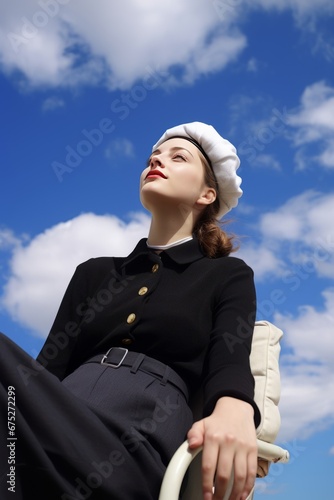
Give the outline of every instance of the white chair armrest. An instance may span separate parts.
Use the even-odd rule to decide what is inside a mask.
[[[189,466],[196,456],[202,451],[202,446],[192,451],[188,447],[188,443],[186,440],[178,449],[173,456],[166,470],[161,487],[159,498],[159,500],[178,500],[180,495],[181,486],[185,475]],[[278,462],[287,463],[289,460],[289,455],[288,451],[276,445],[257,440],[258,448],[258,457],[271,462]],[[228,500],[233,483],[233,478],[231,478],[226,494],[223,500]],[[252,498],[252,494],[248,498]]]
[[[159,500],[178,500],[180,493],[181,485],[187,470],[194,458],[202,451],[202,447],[200,447],[195,450],[189,450],[187,441],[185,441],[178,449],[173,456],[166,470],[161,487],[159,498]]]
[[[266,460],[270,462],[274,462],[289,463],[289,452],[286,450],[274,444],[269,443],[262,441],[258,439],[257,441],[258,449],[258,457]]]

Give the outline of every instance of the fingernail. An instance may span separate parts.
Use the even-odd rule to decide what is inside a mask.
[[[208,492],[204,494],[204,500],[212,500],[212,494],[209,492]]]

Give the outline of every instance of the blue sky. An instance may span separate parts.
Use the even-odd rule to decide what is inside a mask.
[[[258,296],[259,318],[272,321],[284,330],[281,356],[282,394],[280,408],[283,424],[277,441],[291,450],[291,464],[272,466],[270,476],[259,482],[257,497],[291,500],[298,498],[330,500],[333,496],[330,472],[334,465],[334,230],[333,223],[334,201],[334,9],[331,0],[174,0],[162,3],[130,0],[122,2],[63,0],[15,0],[0,7],[0,74],[2,161],[0,240],[0,268],[1,290],[0,329],[34,357],[39,352],[75,266],[90,257],[101,255],[127,255],[149,228],[149,216],[138,200],[138,179],[151,148],[166,128],[193,120],[210,123],[239,149],[243,194],[237,208],[229,214],[229,230],[242,238],[238,254],[254,268]]]

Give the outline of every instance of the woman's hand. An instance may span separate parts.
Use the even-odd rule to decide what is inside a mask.
[[[204,500],[222,500],[224,496],[231,473],[234,465],[234,485],[230,496],[230,500],[245,500],[254,485],[257,469],[257,450],[256,433],[253,419],[254,411],[251,405],[241,400],[229,397],[222,397],[217,402],[213,413],[208,417],[194,423],[188,434],[189,449],[203,445],[202,466],[202,480]],[[214,495],[211,490],[215,482],[215,490]]]

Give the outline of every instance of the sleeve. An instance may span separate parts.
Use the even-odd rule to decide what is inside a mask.
[[[229,257],[229,268],[225,273],[214,312],[214,322],[210,337],[210,342],[204,369],[204,417],[211,414],[218,399],[224,396],[235,397],[251,404],[254,410],[254,421],[257,428],[262,417],[254,400],[254,378],[251,371],[249,362],[256,311],[256,295],[252,269],[240,259]]]
[[[59,309],[47,338],[41,350],[36,359],[40,363],[49,371],[62,380],[68,373],[72,354],[78,339],[81,330],[79,325],[87,307],[88,297],[87,274],[84,264],[79,265],[76,269],[68,285],[60,305]]]

